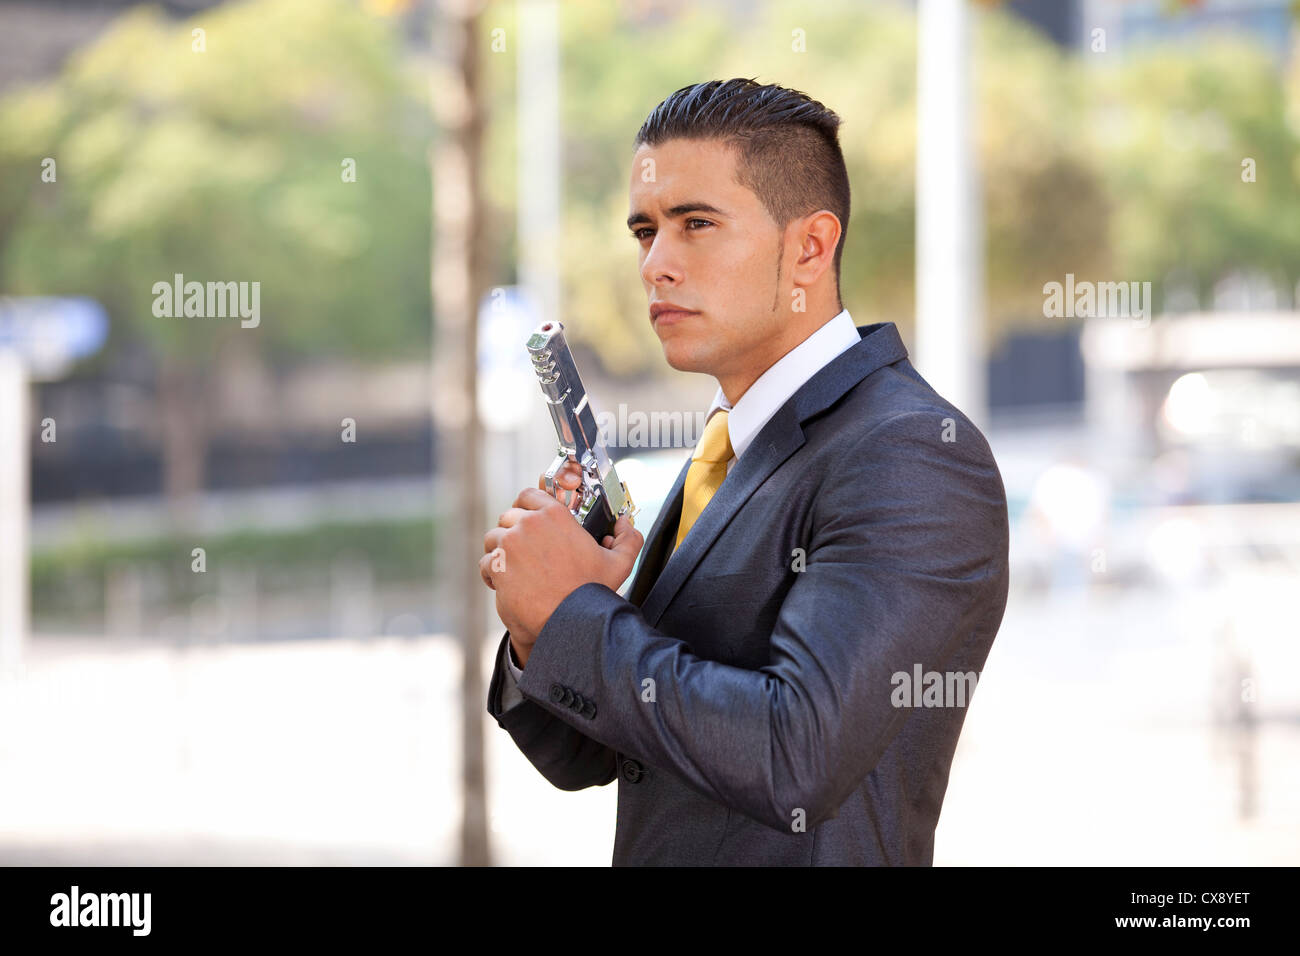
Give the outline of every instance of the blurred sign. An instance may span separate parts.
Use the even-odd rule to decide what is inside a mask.
[[[478,359],[479,363],[478,394],[479,415],[486,428],[498,431],[509,431],[522,427],[536,410],[546,408],[525,347],[528,338],[540,322],[540,312],[516,286],[502,286],[491,289],[480,305],[479,316]]]
[[[89,298],[25,297],[0,297],[0,349],[12,350],[20,356],[31,379],[46,380],[61,377],[74,361],[96,353],[107,337],[108,323],[107,313],[99,303]]]

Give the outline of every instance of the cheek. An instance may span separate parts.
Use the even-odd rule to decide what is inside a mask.
[[[749,300],[768,291],[775,278],[776,268],[775,258],[765,259],[755,255],[752,248],[736,245],[719,249],[713,267],[713,272],[720,284],[728,289],[731,302],[740,299]]]

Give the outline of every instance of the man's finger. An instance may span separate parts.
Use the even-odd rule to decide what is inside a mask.
[[[512,507],[500,515],[499,520],[499,526],[497,530],[513,527],[529,510],[518,507]]]
[[[530,510],[539,510],[552,506],[561,506],[562,503],[541,489],[529,487],[522,490],[514,501],[514,507]]]
[[[479,560],[480,569],[480,573],[485,585],[494,590],[496,590],[491,578],[490,571],[491,563],[493,558],[493,554],[487,554]]]
[[[634,559],[639,553],[644,542],[642,534],[635,529],[631,521],[625,516],[620,516],[615,523],[613,536],[605,536],[611,542],[607,546],[611,550],[629,555]]]
[[[502,545],[502,540],[507,530],[501,526],[488,530],[484,537],[484,547],[485,553],[489,555]]]
[[[581,471],[575,463],[571,463],[571,467],[564,468],[554,476],[556,484],[572,490],[578,487],[581,482]],[[538,487],[542,490],[546,490],[546,476],[544,472],[539,478]]]
[[[578,489],[582,482],[582,470],[576,461],[568,460],[554,476],[555,486],[554,497],[567,507],[573,513],[578,502]],[[546,482],[546,474],[539,475],[538,489],[549,492]]]

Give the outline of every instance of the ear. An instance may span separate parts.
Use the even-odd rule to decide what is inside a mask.
[[[834,254],[842,233],[842,228],[837,216],[828,210],[822,209],[799,220],[800,253],[793,267],[793,278],[798,285],[813,285],[833,264]]]

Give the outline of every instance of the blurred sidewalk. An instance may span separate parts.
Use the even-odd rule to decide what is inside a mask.
[[[1256,631],[1251,672],[1259,684],[1258,720],[1253,723],[1216,718],[1214,693],[1221,704],[1235,689],[1239,676],[1223,670],[1219,610],[1234,604],[1222,592],[1161,602],[1144,593],[1083,599],[1073,609],[1038,597],[1013,600],[980,679],[956,755],[936,839],[935,865],[1296,865],[1300,860],[1300,709],[1296,709],[1295,628],[1284,615],[1263,614],[1266,630]],[[1274,595],[1274,612],[1286,593],[1277,582],[1257,581]]]
[[[29,656],[25,679],[0,685],[0,864],[138,865],[454,864],[459,820],[459,656],[449,638],[427,637],[178,646],[41,637]],[[1261,674],[1260,719],[1252,726],[1216,722],[1211,693],[1224,686],[1212,610],[1243,603],[1219,592],[1166,601],[1146,592],[1121,596],[1080,597],[1074,609],[1023,595],[1012,602],[967,717],[936,839],[936,865],[999,864],[1291,864],[1300,856],[1300,724],[1290,705],[1295,641],[1253,600],[1272,645],[1254,645],[1254,673]],[[495,863],[609,865],[614,834],[616,785],[566,794],[541,778],[484,710]],[[1262,579],[1255,586],[1283,600],[1280,582]],[[499,632],[485,643],[483,665],[487,674]],[[1253,803],[1252,819],[1239,816],[1243,797]]]
[[[0,865],[446,865],[455,863],[459,821],[459,653],[445,636],[179,647],[42,638],[28,657],[26,679],[0,686]],[[570,794],[554,789],[531,768],[484,710],[495,862],[505,864],[563,863],[608,865],[611,856],[615,789]]]

